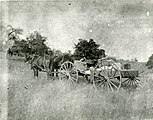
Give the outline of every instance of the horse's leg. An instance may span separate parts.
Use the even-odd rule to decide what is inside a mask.
[[[38,78],[38,69],[34,68],[33,67],[34,74],[34,78]]]
[[[38,69],[36,69],[36,76],[38,79]]]
[[[56,76],[56,69],[53,69],[52,72],[51,76],[52,74],[52,79],[55,80]]]
[[[87,83],[91,82],[90,80],[89,82],[88,75],[85,74],[84,77]]]
[[[52,69],[52,72],[51,70],[52,73],[51,74],[54,78],[54,69]]]
[[[58,69],[56,69],[56,77],[58,77]]]
[[[37,70],[33,69],[34,75],[34,79],[36,76],[36,71]]]

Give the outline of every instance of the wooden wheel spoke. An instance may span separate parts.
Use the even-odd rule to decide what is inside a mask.
[[[131,86],[131,81],[130,78],[127,85],[130,86]]]
[[[110,70],[111,72],[112,75],[113,69],[112,65]]]
[[[137,86],[137,84],[135,80],[134,82],[134,86]]]
[[[65,65],[65,64],[61,67],[66,71],[67,71],[67,69]]]
[[[67,74],[67,71],[66,70],[62,70],[60,71]]]
[[[103,82],[99,84],[96,86],[99,87],[103,84]]]
[[[70,71],[71,73],[76,72],[76,69],[74,68],[73,67]]]
[[[131,80],[131,86],[134,86],[134,80]]]
[[[69,66],[67,62],[66,65],[65,65],[68,70]]]
[[[76,84],[72,79],[71,77],[70,80],[75,84]]]
[[[68,76],[66,72],[61,72],[61,74]]]
[[[107,83],[105,82],[103,86],[103,89],[106,90],[107,90]]]
[[[115,84],[111,81],[108,81],[117,89],[118,89],[116,85],[113,85]]]
[[[107,75],[105,70],[102,70],[103,74],[104,72],[103,76],[107,78],[109,76]]]
[[[140,80],[136,78],[135,79],[135,84],[138,85]]]
[[[107,83],[105,83],[103,87],[105,87],[102,89],[107,90]]]
[[[132,79],[131,81],[131,87],[135,86],[134,85],[134,81]]]
[[[105,75],[107,76],[106,69],[106,67],[102,61],[102,64],[104,68],[104,70],[102,70]]]
[[[113,93],[114,91],[110,83],[108,83],[112,91]]]
[[[142,87],[139,83],[140,80],[136,78],[134,80],[136,86],[138,86]]]
[[[109,91],[110,87],[109,89],[109,84],[110,83],[106,82],[107,87],[107,91]]]
[[[140,81],[140,79],[134,78],[138,81]]]
[[[140,83],[136,80],[134,81],[138,84]]]
[[[129,79],[128,79],[124,81],[121,83],[123,84],[129,81]]]
[[[110,77],[114,77],[115,73],[116,75],[116,69],[114,72],[113,69],[114,67],[111,66],[110,73],[111,74]],[[114,73],[114,74],[113,75],[113,73]]]
[[[126,81],[126,86],[129,85],[130,79],[128,79],[127,83]]]
[[[108,76],[108,74],[106,70],[102,71],[105,73],[105,76]]]
[[[133,85],[132,84],[131,80],[129,80],[129,86]]]
[[[115,76],[117,72],[117,71],[116,69],[113,73],[112,71],[112,76],[110,77],[115,77]]]
[[[110,76],[110,70],[108,68],[107,71],[108,69],[107,74],[109,78]]]
[[[72,76],[71,77],[72,79],[76,81],[77,81],[77,78],[76,78]]]
[[[133,81],[134,86],[138,86],[137,85],[136,81]]]
[[[67,68],[69,68],[71,70],[73,67],[73,65],[69,63],[67,64]]]
[[[134,81],[130,82],[132,83],[132,87],[136,86],[135,85]]]

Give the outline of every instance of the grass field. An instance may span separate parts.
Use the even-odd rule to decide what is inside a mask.
[[[92,85],[85,82],[80,81],[75,88],[73,84],[66,81],[62,82],[58,80],[47,80],[46,74],[40,72],[39,78],[34,80],[33,73],[30,69],[29,65],[21,61],[9,60],[8,63],[8,72],[9,76],[8,81],[8,88],[9,86],[8,93],[8,120],[128,120],[153,119],[153,73],[143,74],[143,78],[141,78],[141,83],[142,88],[136,90],[130,93],[122,89],[116,94],[110,93],[105,93],[101,91],[96,91]]]

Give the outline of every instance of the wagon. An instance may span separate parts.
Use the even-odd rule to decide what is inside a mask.
[[[79,76],[80,75],[84,76],[84,78],[88,79],[89,82],[92,82],[95,87],[99,89],[100,88],[104,89],[103,90],[115,92],[119,90],[121,87],[128,88],[135,88],[139,85],[139,81],[141,81],[137,78],[139,77],[139,73],[138,70],[134,70],[129,67],[122,68],[120,63],[115,62],[113,59],[109,58],[101,58],[103,59],[93,60],[95,61],[89,60],[88,60],[84,62],[78,61],[74,61],[74,63],[68,61],[63,63],[61,66],[59,74],[59,76],[61,80],[66,79],[70,80],[75,84],[77,84]]]

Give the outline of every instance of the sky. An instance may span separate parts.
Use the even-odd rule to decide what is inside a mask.
[[[1,2],[1,26],[3,26],[1,30],[3,35],[5,27],[10,24],[15,28],[19,27],[23,29],[24,31],[22,38],[24,38],[30,33],[36,30],[48,38],[47,44],[52,48],[61,50],[65,52],[69,50],[74,50],[74,43],[77,43],[80,38],[89,40],[90,39],[94,39],[97,43],[101,45],[100,47],[106,50],[106,55],[114,56],[118,58],[127,59],[132,59],[136,58],[140,61],[147,61],[149,57],[153,54],[153,0],[60,0],[40,1],[34,0],[36,1],[21,1]]]

